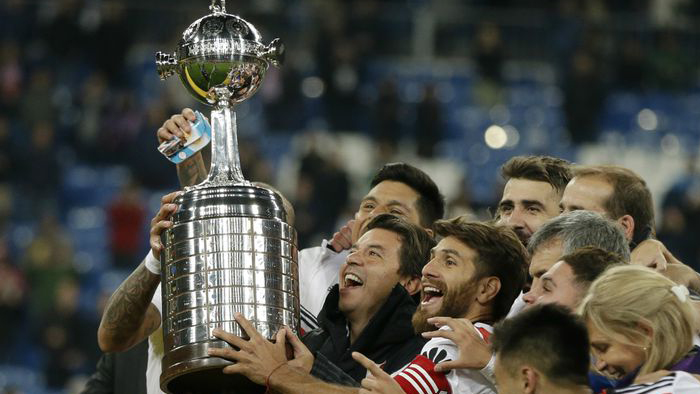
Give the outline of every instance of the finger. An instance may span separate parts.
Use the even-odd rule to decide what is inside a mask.
[[[249,342],[233,334],[218,328],[216,328],[212,331],[212,335],[229,343],[230,345],[242,350],[249,350]]]
[[[188,108],[184,108],[181,113],[184,118],[191,121],[195,121],[196,119],[196,115],[194,111],[192,109]]]
[[[239,313],[235,313],[234,316],[235,319],[251,340],[259,340],[263,339],[262,335],[259,333],[249,320],[246,319],[243,315]]]
[[[275,341],[275,346],[282,349],[283,353],[286,349],[286,331],[284,328],[280,328],[277,332],[276,334]]]
[[[157,135],[158,141],[159,144],[170,140],[174,137],[174,134],[164,127],[160,127],[157,131]]]
[[[422,333],[421,335],[425,338],[435,338],[437,337],[449,339],[453,341],[454,342],[457,338],[458,336],[454,331],[450,330],[437,330],[435,331],[431,331]]]
[[[231,348],[219,348],[210,347],[208,350],[208,355],[214,357],[218,357],[234,361],[240,360],[241,356],[241,352],[235,350]]]
[[[177,211],[178,207],[176,204],[166,204],[161,206],[155,217],[151,221],[151,227],[156,226],[160,221],[168,220],[173,213]]]
[[[161,235],[164,230],[171,227],[173,223],[169,221],[159,221],[156,225],[152,226],[150,233],[150,242],[149,240],[150,245],[153,250],[158,252],[162,251],[163,247],[161,240]]]
[[[308,349],[303,343],[293,332],[290,328],[285,328],[285,333],[287,341],[290,343],[293,349],[295,356],[304,353],[311,353]]]
[[[175,191],[170,193],[169,193],[161,197],[161,205],[169,203],[171,203],[179,196],[183,194],[183,191]]]
[[[162,127],[166,129],[171,134],[180,138],[182,138],[185,136],[184,132],[177,123],[174,118],[177,117],[181,117],[181,115],[175,115],[170,119],[165,122],[164,123]]]
[[[191,127],[189,122],[184,116],[180,115],[176,115],[171,118],[171,120],[172,120],[176,123],[180,130],[181,130],[186,133],[188,133],[191,131]]]
[[[445,361],[437,364],[434,368],[435,371],[440,372],[444,372],[449,371],[454,369],[458,369],[462,368],[457,361]]]
[[[244,365],[238,363],[228,366],[224,367],[222,371],[225,374],[244,374],[245,370],[244,369]]]
[[[362,354],[358,352],[352,352],[352,358],[360,364],[365,368],[374,376],[378,378],[386,376],[390,376],[380,368],[379,366],[371,360]]]
[[[372,394],[372,392],[366,389],[362,388],[361,388],[358,393],[361,394]]]

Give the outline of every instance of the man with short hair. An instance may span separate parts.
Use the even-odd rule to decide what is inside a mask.
[[[593,394],[588,385],[588,373],[590,366],[590,353],[588,335],[585,324],[577,317],[561,306],[549,304],[534,307],[515,317],[506,320],[495,327],[492,344],[496,356],[495,367],[495,376],[500,394],[546,394],[550,393],[565,394]]]
[[[324,241],[320,247],[307,248],[299,252],[300,298],[302,309],[302,318],[305,329],[317,327],[316,317],[320,311],[330,286],[338,283],[338,270],[348,254],[346,249],[357,241],[369,221],[380,213],[389,213],[403,218],[409,222],[420,226],[432,234],[432,224],[444,215],[444,199],[436,185],[429,176],[419,169],[405,163],[391,163],[383,166],[371,181],[371,188],[361,201],[354,218],[345,229],[334,235],[333,242]]]
[[[544,222],[560,213],[559,204],[564,189],[571,178],[569,161],[547,156],[516,156],[507,161],[501,168],[501,174],[506,183],[496,214],[498,224],[506,225],[515,231],[522,243],[526,246],[532,234],[538,230]]]
[[[595,246],[607,251],[618,254],[624,261],[629,261],[630,256],[629,247],[620,226],[616,223],[604,218],[596,213],[588,211],[576,211],[563,214],[549,221],[532,237],[528,248],[531,258],[529,268],[529,273],[532,279],[531,290],[538,287],[541,276],[546,272],[564,255],[569,254],[584,246]]]
[[[488,339],[492,324],[504,317],[525,280],[526,251],[514,233],[509,229],[476,222],[466,222],[458,218],[447,221],[438,221],[435,225],[435,232],[444,237],[431,252],[430,262],[423,267],[421,302],[413,317],[413,323],[416,333],[435,328],[427,319],[437,315],[446,315],[468,320],[474,323],[482,338]],[[387,374],[393,371],[385,365],[379,370],[376,359],[372,361],[356,352],[353,357],[380,379],[385,389],[411,393],[467,392],[480,393],[494,393],[495,389],[488,379],[476,371],[453,371],[445,373],[433,370],[435,365],[456,355],[456,347],[448,340],[437,338],[429,341],[411,363],[395,373],[393,379]],[[281,346],[275,351],[278,355],[274,358],[255,346],[249,346],[240,338],[226,335],[220,337],[243,350],[237,352],[231,349],[214,350],[215,354],[239,361],[243,365],[231,370],[240,371],[255,382],[268,382],[270,390],[282,393],[315,392],[330,393],[357,393],[359,389],[347,388],[320,382],[294,368],[295,360],[280,365],[283,355]],[[276,345],[264,344],[269,350]],[[272,368],[279,364],[279,369]]]
[[[391,163],[383,166],[371,181],[371,189],[362,200],[353,220],[333,235],[330,241],[324,240],[320,246],[299,250],[299,277],[302,329],[308,332],[318,327],[317,316],[321,309],[330,287],[337,283],[338,271],[348,254],[347,249],[358,240],[366,223],[380,213],[392,213],[422,227],[430,232],[433,221],[443,218],[445,207],[444,199],[435,183],[426,173],[415,167],[405,163]],[[206,179],[210,158],[206,148],[197,153],[187,160],[177,165],[177,172],[182,186],[194,185]],[[170,140],[174,137],[181,138],[192,129],[189,122],[196,119],[195,112],[186,107],[181,114],[174,115],[163,123],[162,127],[157,130],[158,143]]]
[[[685,285],[696,292],[700,292],[700,275],[674,257],[662,243],[652,238],[655,234],[654,209],[652,196],[644,180],[631,170],[619,166],[602,165],[598,166],[583,166],[574,169],[574,176],[564,190],[560,206],[563,213],[578,210],[587,210],[597,212],[610,219],[617,221],[622,226],[632,252],[631,263],[653,268],[680,284]]]
[[[587,246],[561,257],[541,278],[540,285],[533,289],[524,296],[526,302],[531,306],[548,303],[555,303],[570,310],[575,311],[593,281],[611,266],[628,263],[618,255],[593,246]]]
[[[602,217],[597,213],[586,211],[576,211],[556,217],[547,222],[533,235],[528,246],[530,256],[529,273],[533,280],[529,292],[518,298],[521,303],[514,303],[507,318],[515,316],[523,310],[534,294],[539,294],[541,286],[541,277],[563,256],[587,246],[594,246],[621,256],[621,260],[629,261],[629,248],[621,229],[618,224]],[[474,333],[473,327],[467,322],[459,322],[454,319],[441,319],[441,323],[449,325],[454,329],[454,334],[450,338],[459,346],[459,355],[449,362],[438,364],[439,369],[471,368],[484,369],[483,374],[488,377],[494,361],[486,343]],[[434,331],[429,335],[446,337],[444,331]]]
[[[429,258],[429,253],[435,243],[425,230],[398,217],[390,214],[382,214],[367,222],[363,229],[363,234],[353,246],[344,264],[339,271],[339,284],[334,285],[327,297],[319,318],[320,327],[306,334],[302,339],[304,345],[297,344],[297,349],[303,349],[304,361],[295,361],[312,382],[316,382],[312,375],[319,379],[349,386],[357,385],[367,372],[350,357],[353,351],[365,352],[375,362],[383,364],[388,371],[395,371],[413,359],[426,341],[415,334],[411,321],[416,305],[411,295],[420,292],[420,272]],[[268,342],[243,318],[237,315],[236,319],[248,332],[251,342],[219,330],[214,330],[214,335],[242,349],[255,352],[276,346]],[[251,369],[238,371],[252,378],[275,366],[270,360]],[[210,355],[235,359],[239,362],[238,353],[230,349],[210,349]],[[277,355],[286,361],[283,346]],[[278,342],[284,342],[285,333],[279,334]],[[294,337],[292,333],[286,337],[294,344]],[[252,341],[258,341],[255,346],[249,347]],[[228,367],[223,372],[237,369]],[[244,362],[235,365],[246,367]]]
[[[575,167],[573,171],[573,177],[564,190],[560,205],[561,210],[565,213],[577,210],[587,210],[597,212],[619,223],[623,227],[626,237],[633,248],[638,244],[654,235],[654,210],[651,192],[642,178],[632,171],[623,167],[607,165]]]

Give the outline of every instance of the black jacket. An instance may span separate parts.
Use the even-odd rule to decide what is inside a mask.
[[[329,373],[329,361],[354,380],[356,386],[366,375],[366,370],[351,357],[353,351],[360,352],[378,364],[384,364],[383,369],[389,373],[393,373],[413,360],[427,341],[415,333],[410,320],[416,308],[415,302],[402,286],[397,284],[393,289],[386,301],[372,318],[354,343],[350,344],[347,320],[338,308],[339,286],[335,285],[330,291],[318,317],[319,327],[304,336],[303,341],[315,357],[312,374],[322,380],[349,385],[353,383],[347,379],[339,379],[338,373]]]

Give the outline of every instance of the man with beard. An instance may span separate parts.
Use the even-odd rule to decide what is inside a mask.
[[[217,349],[209,348],[210,355],[234,360],[238,363],[224,369],[224,373],[241,373],[260,385],[264,383],[278,392],[345,392],[349,386],[357,386],[367,372],[350,357],[353,351],[363,352],[392,372],[406,365],[421,349],[426,340],[415,334],[410,321],[417,305],[411,295],[420,292],[420,271],[429,258],[429,252],[435,244],[426,231],[394,215],[385,214],[374,217],[366,226],[366,230],[354,245],[339,273],[339,284],[333,287],[319,316],[320,327],[306,334],[301,341],[288,330],[279,330],[274,345],[262,337],[246,319],[239,315],[235,317],[251,339],[246,340],[220,330],[213,330],[214,335],[232,344],[235,348]],[[290,340],[295,358],[287,363],[284,342]],[[343,383],[346,387],[323,382]]]
[[[405,163],[391,163],[383,166],[372,179],[369,191],[363,198],[353,220],[334,234],[331,240],[324,240],[320,246],[300,250],[298,254],[302,329],[308,332],[318,327],[317,315],[321,311],[329,288],[337,283],[338,271],[348,255],[348,250],[359,238],[368,222],[377,215],[384,213],[390,213],[403,218],[410,223],[419,225],[429,232],[434,221],[442,218],[444,214],[444,199],[435,183],[426,173],[415,167]],[[194,185],[206,179],[210,160],[206,148],[176,166],[178,177],[182,186]],[[186,107],[181,114],[174,115],[163,123],[157,132],[158,143],[168,141],[175,137],[181,138],[191,131],[190,121],[196,120],[195,112]]]
[[[526,246],[531,236],[549,219],[560,214],[559,205],[564,189],[571,178],[570,165],[566,160],[545,156],[516,156],[507,161],[501,168],[501,174],[506,183],[496,214],[498,224],[507,226],[515,231],[522,243]]]
[[[446,316],[471,322],[479,336],[488,342],[493,324],[505,317],[512,302],[520,291],[525,281],[525,269],[527,262],[527,253],[513,232],[506,228],[473,222],[464,222],[457,218],[447,221],[437,221],[434,227],[437,234],[444,237],[431,252],[431,260],[423,269],[421,302],[413,318],[413,324],[417,332],[424,333],[435,328],[430,318],[437,316]],[[370,392],[385,393],[399,392],[398,387],[405,393],[496,393],[491,377],[487,377],[477,370],[462,369],[443,372],[434,370],[437,364],[455,359],[458,355],[458,349],[446,330],[442,338],[434,336],[411,363],[393,375],[393,379],[373,363],[360,354],[354,354],[355,359],[369,369],[373,375],[362,382],[364,389]],[[449,329],[445,325],[441,331]]]
[[[525,282],[526,251],[513,232],[507,228],[472,222],[464,222],[458,218],[447,221],[438,221],[435,226],[436,232],[445,238],[431,252],[430,262],[423,268],[421,303],[413,318],[415,331],[422,332],[435,327],[425,322],[427,318],[443,313],[472,321],[480,327],[482,335],[487,339],[493,323],[503,318]],[[340,386],[319,381],[299,367],[310,354],[289,332],[278,334],[276,345],[263,340],[246,321],[239,320],[250,336],[250,341],[216,331],[216,335],[242,350],[211,349],[210,354],[235,360],[239,363],[226,368],[225,372],[242,373],[255,382],[266,385],[270,390],[280,393],[318,392],[325,393],[359,393],[358,388]],[[387,385],[382,392],[454,392],[495,393],[495,387],[477,371],[453,371],[445,374],[434,371],[434,364],[455,356],[458,348],[448,340],[436,339],[428,342],[414,359],[391,379],[387,373],[397,370],[386,364],[379,370],[376,357],[373,362],[357,352],[352,353],[364,368],[371,367],[372,374]],[[284,341],[289,339],[294,349],[294,360],[287,361],[284,355]]]

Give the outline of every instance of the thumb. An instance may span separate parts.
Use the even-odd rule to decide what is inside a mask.
[[[307,351],[308,350],[301,340],[297,337],[291,329],[285,327],[285,336],[294,351],[294,354],[297,355],[301,352]]]
[[[275,346],[284,348],[286,345],[286,340],[285,342],[286,335],[286,331],[284,328],[280,328],[277,332],[275,336]]]

